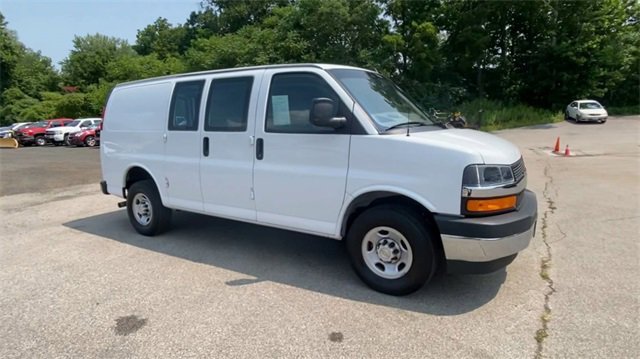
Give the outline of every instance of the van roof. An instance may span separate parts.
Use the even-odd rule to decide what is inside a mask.
[[[210,70],[195,72],[185,73],[163,76],[144,79],[120,83],[116,87],[149,82],[160,80],[164,80],[189,77],[202,75],[244,71],[265,69],[282,68],[314,67],[326,70],[335,69],[353,69],[367,71],[372,71],[367,69],[352,66],[331,64],[307,63],[299,63],[295,64],[284,64],[264,65],[243,67],[222,69]]]

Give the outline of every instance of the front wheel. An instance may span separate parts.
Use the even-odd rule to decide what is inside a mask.
[[[158,192],[154,184],[151,180],[145,180],[134,183],[130,188],[127,197],[127,209],[129,220],[136,231],[141,234],[147,236],[153,236],[161,233],[167,230],[170,224],[172,214],[171,210],[163,206]]]
[[[414,212],[407,208],[398,206],[379,206],[367,210],[355,219],[347,235],[347,249],[354,269],[358,275],[367,285],[376,290],[390,295],[406,295],[419,289],[430,280],[436,269],[436,260],[432,235],[426,226],[426,222]]]
[[[66,134],[64,135],[63,144],[66,146],[70,146],[69,134]]]
[[[94,147],[96,144],[96,140],[94,136],[87,136],[84,142],[87,147]]]
[[[35,144],[38,146],[42,146],[46,145],[46,140],[43,136],[39,136],[35,138]]]

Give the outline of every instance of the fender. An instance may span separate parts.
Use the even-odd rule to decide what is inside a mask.
[[[346,233],[347,220],[351,214],[360,204],[367,205],[373,201],[382,198],[397,196],[404,197],[413,200],[432,213],[437,213],[435,206],[425,198],[413,192],[400,187],[379,185],[362,188],[353,193],[346,193],[344,202],[338,218],[338,222],[336,227],[335,238],[342,238]]]
[[[122,192],[123,198],[127,199],[126,198],[127,186],[127,177],[132,169],[137,167],[146,172],[154,183],[157,189],[161,199],[164,206],[166,203],[162,189],[155,175],[153,175],[151,170],[146,166],[140,163],[135,162],[129,165],[124,172],[124,174],[121,183]]]

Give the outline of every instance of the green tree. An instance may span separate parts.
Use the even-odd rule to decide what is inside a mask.
[[[18,87],[26,94],[32,97],[39,98],[41,92],[56,90],[60,80],[59,75],[52,65],[50,58],[42,56],[39,52],[35,52],[29,49],[26,49],[13,68],[12,79],[12,86]]]
[[[245,26],[261,24],[263,20],[272,15],[274,9],[285,6],[295,2],[294,0],[207,0],[202,3],[218,17],[218,28],[221,34],[235,33]]]
[[[125,40],[123,40],[99,34],[94,35],[76,36],[73,41],[74,47],[70,54],[62,63],[62,72],[63,78],[67,84],[80,87],[81,89],[90,85],[99,83],[100,79],[104,78],[107,73],[107,67],[109,63],[118,57],[132,55],[134,52]]]
[[[400,80],[411,80],[415,82],[422,82],[433,81],[432,73],[440,61],[438,28],[435,23],[441,12],[440,0],[415,1],[407,0],[387,0],[382,2],[385,14],[391,20],[394,31],[383,36],[382,40],[392,55],[392,73],[397,73]]]
[[[372,0],[299,0],[291,13],[286,16],[280,24],[283,30],[296,32],[302,40],[309,44],[303,57],[306,61],[323,62],[379,67],[380,62],[377,57],[382,56],[382,47],[380,40],[388,31],[388,22],[381,18],[381,10]]]
[[[15,33],[7,28],[7,23],[2,13],[0,11],[0,94],[6,89],[10,87],[12,82],[14,69],[25,50],[24,46],[19,42]]]
[[[153,54],[160,59],[163,59],[174,56],[174,57],[184,53],[188,46],[187,31],[183,26],[174,26],[165,18],[160,17],[152,24],[137,32],[136,43],[133,47],[136,52],[141,55],[148,55]]]
[[[86,94],[82,93],[72,93],[64,95],[57,100],[55,104],[55,111],[58,117],[77,118],[83,117],[96,116],[97,114],[93,108]]]

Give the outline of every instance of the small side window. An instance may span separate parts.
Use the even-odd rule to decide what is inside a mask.
[[[173,94],[170,109],[168,129],[175,131],[197,131],[199,114],[200,103],[204,84],[204,80],[176,83]]]
[[[51,128],[55,127],[59,127],[62,125],[58,122],[51,122],[50,128],[51,126]]]
[[[253,81],[253,77],[241,77],[239,78],[214,79],[209,92],[205,119],[205,131],[243,132],[247,130],[248,113],[249,103]]]

